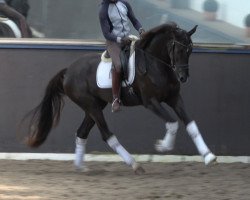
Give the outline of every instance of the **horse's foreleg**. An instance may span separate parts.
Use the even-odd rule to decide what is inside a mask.
[[[209,149],[204,141],[200,132],[195,122],[196,121],[191,121],[186,127],[186,129],[188,133],[192,139],[200,154],[204,159],[205,164],[208,165],[216,161],[216,157]]]
[[[101,110],[95,109],[95,112],[94,109],[91,113],[91,116],[95,121],[102,135],[103,140],[121,157],[126,164],[132,167],[135,172],[135,173],[139,174],[144,173],[144,169],[138,164],[132,156],[119,142],[114,134],[109,131],[107,124],[104,118],[103,113]]]
[[[216,161],[216,156],[212,153],[211,152],[204,141],[202,136],[199,130],[197,125],[196,125],[195,121],[190,120],[185,110],[183,101],[180,95],[175,104],[172,105],[172,107],[175,111],[176,113],[184,123],[186,125],[186,129],[189,135],[192,139],[197,149],[200,154],[204,159],[205,164],[208,165],[213,162]]]
[[[163,139],[161,140],[157,140],[155,147],[157,151],[161,152],[173,150],[175,144],[176,134],[179,126],[178,123],[161,104],[155,99],[151,99],[151,104],[147,106],[150,110],[165,121],[166,121],[166,133]]]
[[[166,132],[164,138],[162,140],[158,140],[155,146],[157,150],[158,151],[160,152],[169,151],[173,150],[175,145],[176,136],[179,125],[178,126],[178,121],[174,122],[167,122],[166,125]]]
[[[86,145],[88,136],[90,131],[94,125],[95,123],[93,119],[92,119],[87,113],[81,125],[77,131],[76,137],[75,156],[74,164],[77,170],[84,171],[88,170],[87,169],[84,163]]]

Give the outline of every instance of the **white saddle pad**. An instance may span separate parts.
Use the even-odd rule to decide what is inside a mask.
[[[16,24],[17,23],[15,23],[11,20],[7,18],[0,17],[0,22],[4,23],[9,26],[15,35],[16,38],[20,38],[22,37],[21,32],[19,28]]]
[[[98,87],[103,88],[111,88],[112,86],[112,76],[111,72],[112,62],[109,62],[101,61],[98,66],[96,76],[96,80]],[[132,84],[134,80],[135,76],[135,52],[130,56],[128,66],[128,79],[125,84],[124,80],[122,83],[122,87],[126,87],[127,86],[126,83],[128,84]]]

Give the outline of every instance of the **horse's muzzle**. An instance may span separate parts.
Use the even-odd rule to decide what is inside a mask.
[[[187,82],[189,75],[189,65],[187,64],[177,64],[179,65],[175,65],[175,70],[174,70],[176,74],[177,78],[179,82],[183,83]]]
[[[178,80],[182,83],[186,83],[188,79],[189,75],[189,73],[188,69],[183,69],[185,70],[180,70],[178,74],[177,73]]]
[[[182,83],[186,83],[188,79],[188,77],[186,75],[185,77],[183,76],[179,78],[179,81]]]

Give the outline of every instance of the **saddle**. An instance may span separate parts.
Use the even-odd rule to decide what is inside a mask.
[[[136,40],[138,40],[138,37],[133,35],[128,36],[130,37],[132,41],[131,44],[123,46],[121,50],[120,56],[122,71],[122,80],[128,80],[128,67],[129,59],[134,50],[134,45]],[[107,50],[103,53],[102,60],[108,62],[112,62],[111,58]]]
[[[103,52],[101,59],[101,61],[98,66],[96,74],[96,80],[98,87],[103,88],[111,88],[112,86],[112,80],[111,75],[112,63],[110,58],[105,58],[105,56]],[[132,84],[134,80],[135,76],[135,50],[131,55],[129,59],[129,61],[127,65],[127,72],[128,76],[127,80],[122,79],[122,87],[127,87],[127,86]]]
[[[125,45],[127,46],[122,47],[121,51],[120,56],[122,71],[122,80],[127,80],[128,78],[128,65],[130,54],[130,45]],[[107,50],[103,53],[102,60],[108,62],[112,62],[111,58],[108,51]]]

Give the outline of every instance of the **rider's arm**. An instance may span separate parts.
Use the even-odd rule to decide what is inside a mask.
[[[126,1],[122,1],[126,6],[128,10],[128,17],[136,30],[139,31],[142,27],[141,23],[139,21],[135,16],[132,8],[130,4]]]
[[[99,15],[99,19],[102,31],[105,38],[106,39],[112,41],[121,43],[119,42],[121,42],[121,38],[117,37],[113,34],[111,32],[111,23],[108,16],[108,5],[103,5],[100,10]]]
[[[9,18],[13,20],[18,22],[20,26],[21,34],[22,32],[22,37],[29,37],[28,28],[27,24],[26,23],[25,17],[19,13],[15,10],[10,7],[6,4],[4,3],[0,3],[0,12],[1,12]]]

